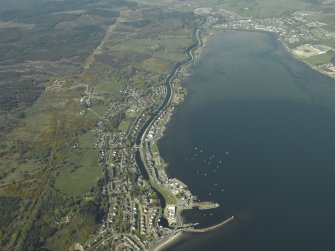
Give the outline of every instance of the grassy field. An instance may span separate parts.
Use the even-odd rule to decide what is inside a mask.
[[[98,150],[93,148],[93,145],[95,141],[95,136],[91,133],[86,133],[79,138],[79,145],[82,150],[82,154],[71,154],[70,161],[78,167],[73,170],[73,166],[67,167],[62,168],[59,174],[56,178],[55,187],[61,192],[67,194],[71,196],[83,196],[90,191],[90,190],[96,183],[98,179],[102,177],[103,173],[102,168],[98,165],[99,155]]]
[[[153,182],[150,182],[151,185],[157,190],[161,193],[165,200],[166,204],[175,204],[176,202],[176,197],[167,189],[166,189],[163,187]]]
[[[96,139],[93,133],[89,132],[91,133],[86,133],[81,135],[78,140],[79,146],[83,148],[92,148]]]
[[[153,49],[153,47],[158,45],[158,40],[156,39],[146,38],[148,39],[143,38],[145,39],[135,39],[127,40],[119,44],[118,44],[113,47],[114,50],[124,50],[128,51],[129,50],[133,50],[137,52],[143,52],[146,50],[151,50],[151,46]]]
[[[186,59],[186,55],[179,53],[174,53],[170,52],[168,53],[164,51],[160,51],[160,52],[155,53],[155,55],[157,58],[161,58],[172,62],[179,62],[185,59]]]
[[[160,65],[156,65],[152,70],[157,72],[157,70],[161,72],[166,70],[167,61],[176,63],[175,62],[181,61],[186,58],[183,53],[190,44],[190,38],[183,36],[169,36],[163,35],[158,39],[136,39],[128,40],[113,47],[114,51],[115,50],[140,52],[145,53],[152,53],[152,58],[145,61],[147,66],[153,63],[157,63],[157,60]],[[163,59],[159,61],[159,59]]]
[[[165,59],[161,58],[151,58],[144,61],[143,62],[143,66],[145,69],[153,71],[159,73],[165,73],[168,69],[169,64]]]
[[[101,116],[103,116],[105,113],[107,109],[108,108],[104,105],[101,104],[97,105],[93,105],[91,108],[93,111]]]
[[[129,120],[124,120],[120,123],[119,127],[119,131],[120,130],[124,132],[126,132],[128,129],[131,121]]]
[[[158,51],[154,53],[154,57],[160,58],[174,63],[184,60],[187,57],[184,53],[186,49],[190,44],[190,38],[188,38],[184,36],[160,36],[162,40],[162,44],[165,48],[165,50]]]
[[[59,231],[48,240],[45,246],[50,250],[67,250],[66,247],[74,243],[75,241],[83,243],[88,239],[93,232],[96,226],[93,220],[91,221],[84,219],[79,216],[75,216],[66,227]],[[73,247],[68,250],[75,250]]]
[[[103,81],[96,86],[96,90],[100,91],[113,92],[119,92],[121,90],[122,86],[120,82],[114,81]]]
[[[305,59],[307,62],[313,65],[316,65],[330,63],[332,58],[335,56],[335,52],[331,51],[328,52],[324,54],[313,56]]]
[[[151,145],[152,152],[154,153],[158,153],[159,151],[158,147],[156,143],[155,143]]]
[[[72,159],[79,167],[73,171],[73,170],[67,167],[64,167],[59,174],[56,179],[55,187],[61,192],[67,194],[71,196],[83,196],[90,191],[91,187],[95,185],[98,179],[101,178],[103,173],[101,167],[99,167],[97,161],[99,154],[96,150],[87,150],[81,158],[76,156]]]

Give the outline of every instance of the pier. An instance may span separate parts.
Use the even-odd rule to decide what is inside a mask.
[[[197,202],[194,201],[188,205],[184,206],[182,206],[179,208],[183,211],[186,210],[190,210],[194,208],[198,208],[200,210],[207,210],[216,208],[220,206],[220,204],[213,202],[209,201],[205,201]]]
[[[232,216],[228,219],[223,221],[222,222],[212,226],[204,228],[193,228],[195,227],[188,228],[184,228],[183,231],[186,232],[193,232],[202,233],[214,231],[220,228],[221,228],[226,225],[233,221],[235,218],[236,217]]]

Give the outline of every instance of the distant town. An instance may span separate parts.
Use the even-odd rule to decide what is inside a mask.
[[[206,16],[214,29],[229,31],[237,30],[254,31],[263,31],[277,34],[279,39],[288,50],[294,55],[308,63],[305,59],[335,51],[333,47],[322,44],[335,39],[335,32],[327,30],[327,24],[317,21],[309,21],[307,17],[315,15],[319,12],[315,11],[296,11],[289,15],[276,18],[259,18],[243,17],[233,12],[221,9],[219,10],[214,10],[211,8],[200,8],[195,10],[195,13],[199,15]],[[335,67],[334,63],[326,62],[324,63],[320,62],[315,65],[310,62],[310,66],[324,74],[335,77]]]

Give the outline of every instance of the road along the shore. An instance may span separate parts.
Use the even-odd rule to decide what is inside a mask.
[[[180,70],[185,67],[194,62],[195,58],[194,53],[195,50],[202,46],[202,42],[200,36],[200,29],[196,29],[194,34],[195,40],[194,44],[189,47],[186,51],[187,58],[181,62],[177,63],[173,70],[167,79],[165,83],[166,87],[166,96],[162,104],[146,122],[140,130],[137,136],[136,141],[137,149],[135,159],[136,157],[136,162],[139,169],[143,177],[148,180],[153,181],[146,167],[144,158],[142,159],[140,148],[141,148],[148,131],[158,118],[169,106],[171,102],[173,95],[172,83],[175,78]],[[153,188],[157,194],[161,204],[161,206],[164,210],[166,204],[165,200],[162,194],[158,190],[153,187]]]

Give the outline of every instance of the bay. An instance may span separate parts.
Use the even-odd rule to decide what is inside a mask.
[[[179,105],[167,128],[166,135],[158,142],[162,156],[169,165],[168,170],[169,175],[178,178],[188,185],[193,194],[198,195],[199,199],[218,202],[221,206],[217,209],[206,211],[193,210],[185,213],[185,222],[199,222],[203,226],[214,224],[233,215],[237,217],[235,221],[222,229],[207,234],[192,234],[170,249],[175,250],[256,250],[260,251],[283,250],[288,251],[307,250],[335,250],[335,81],[315,71],[295,59],[283,48],[272,34],[253,32],[232,32],[218,35],[211,39],[205,48],[200,59],[192,69],[192,75],[184,82],[189,93],[183,104]]]

